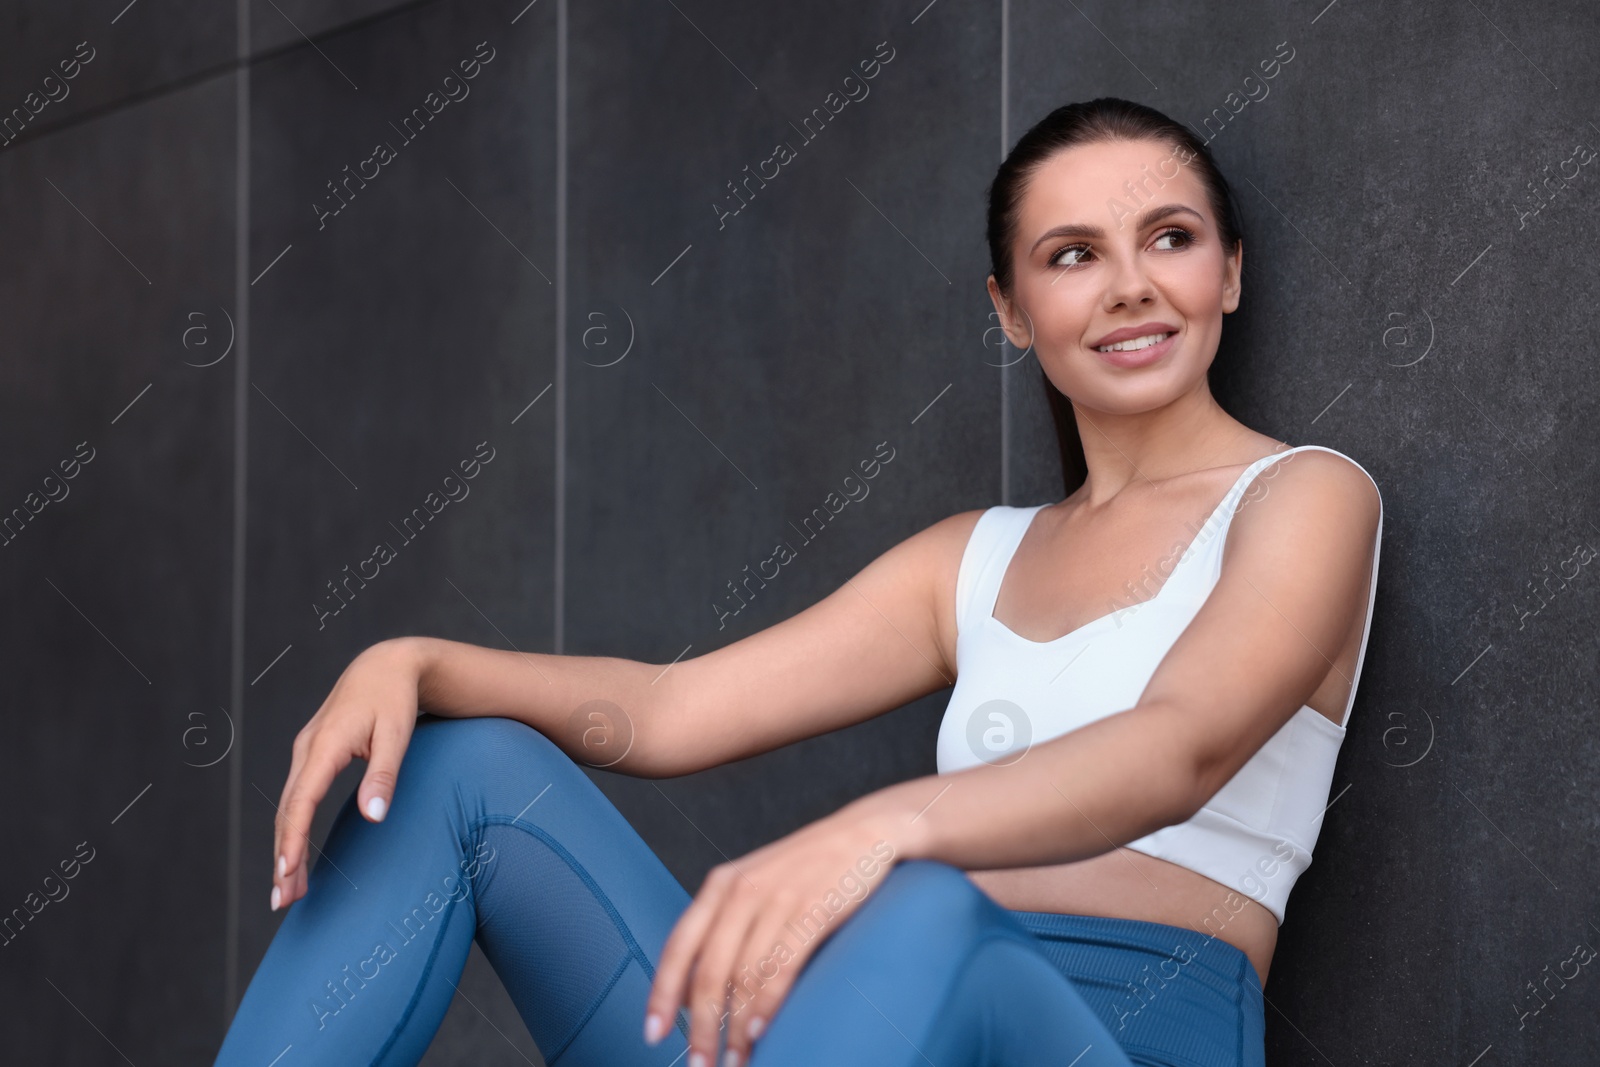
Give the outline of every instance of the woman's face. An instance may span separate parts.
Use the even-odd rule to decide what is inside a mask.
[[[1012,343],[1022,350],[1031,345],[1053,385],[1083,408],[1127,415],[1158,408],[1193,390],[1203,380],[1217,349],[1223,316],[1238,307],[1240,256],[1225,256],[1202,180],[1173,148],[1151,140],[1084,145],[1056,153],[1031,178],[1020,206],[1013,255],[1014,283],[1009,302],[989,277],[989,290]],[[1129,340],[1172,334],[1147,350],[1108,353],[1097,350],[1129,330]]]

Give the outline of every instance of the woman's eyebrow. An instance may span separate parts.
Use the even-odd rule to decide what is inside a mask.
[[[1093,239],[1103,239],[1107,234],[1099,227],[1086,224],[1066,224],[1052,228],[1039,236],[1030,248],[1030,254],[1041,244],[1053,238],[1070,237]],[[1187,213],[1203,221],[1203,216],[1193,209],[1183,204],[1172,203],[1149,209],[1138,218],[1136,228],[1141,230],[1162,219],[1178,213]]]

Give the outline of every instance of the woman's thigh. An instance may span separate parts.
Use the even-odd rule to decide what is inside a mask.
[[[421,716],[402,764],[393,801],[384,822],[371,824],[356,812],[353,795],[342,806],[310,872],[306,895],[290,907],[242,999],[216,1063],[264,1065],[285,1052],[284,1064],[404,1065],[419,1062],[448,1008],[475,936],[501,979],[546,1061],[568,1067],[669,1063],[686,1048],[686,1018],[653,1049],[642,1042],[644,1008],[661,949],[690,897],[609,800],[559,747],[528,725],[504,718],[443,719]]]
[[[749,1067],[846,1067],[853,1064],[887,1067],[935,1064],[945,1067],[1131,1067],[1131,1061],[1098,1016],[1040,950],[1037,941],[959,869],[941,861],[909,860],[895,866],[875,893],[810,957],[764,1034],[754,1043]]]

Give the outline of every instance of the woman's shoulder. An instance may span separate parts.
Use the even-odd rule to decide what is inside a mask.
[[[1297,446],[1290,450],[1294,454],[1278,462],[1280,466],[1290,466],[1287,460],[1292,459],[1295,465],[1309,472],[1304,477],[1320,485],[1324,493],[1336,495],[1352,503],[1364,501],[1374,505],[1381,511],[1381,493],[1375,479],[1365,466],[1343,452],[1324,445],[1306,444]]]
[[[1261,459],[1256,475],[1244,486],[1238,503],[1240,531],[1257,526],[1272,526],[1285,536],[1317,529],[1321,536],[1348,537],[1370,544],[1375,536],[1381,537],[1383,506],[1377,483],[1365,467],[1343,452],[1321,445],[1300,445]],[[1275,499],[1279,505],[1263,509],[1260,502]]]

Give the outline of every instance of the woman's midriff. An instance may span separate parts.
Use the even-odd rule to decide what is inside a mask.
[[[1264,989],[1279,930],[1275,916],[1261,904],[1191,870],[1130,849],[1119,848],[1086,860],[1063,865],[967,871],[969,879],[1001,906],[1013,910],[1101,916],[1156,922],[1209,934],[1244,951],[1254,966]]]

